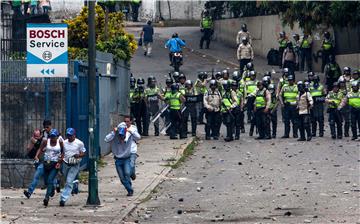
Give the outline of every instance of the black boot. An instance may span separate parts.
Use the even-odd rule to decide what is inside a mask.
[[[345,137],[349,137],[349,135],[350,123],[349,122],[345,122],[344,129],[344,135]]]
[[[236,127],[235,134],[235,140],[239,140],[240,136],[240,127]]]

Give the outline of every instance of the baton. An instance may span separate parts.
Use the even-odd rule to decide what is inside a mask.
[[[158,111],[156,116],[151,120],[152,123],[156,122],[164,112],[168,109],[169,105],[167,103],[162,109]]]

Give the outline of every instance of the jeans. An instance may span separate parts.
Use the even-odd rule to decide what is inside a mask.
[[[117,172],[121,182],[129,193],[133,193],[132,185],[130,177],[131,171],[132,173],[131,166],[131,161],[130,157],[128,158],[124,158],[120,159],[116,158],[115,160],[115,164]]]
[[[131,153],[130,156],[130,163],[131,171],[130,176],[134,175],[136,174],[135,169],[136,162],[137,156],[137,154],[135,153]]]
[[[143,44],[143,48],[147,55],[150,55],[152,50],[152,42],[144,42]]]
[[[65,163],[63,163],[62,168],[62,172],[66,180],[66,183],[61,195],[60,198],[61,201],[67,201],[71,194],[73,187],[74,183],[73,182],[79,172],[80,168],[80,164],[75,165],[71,166]]]
[[[32,182],[28,188],[28,192],[31,194],[32,194],[38,184],[39,181],[42,176],[44,176],[44,166],[41,162],[37,167],[35,172],[34,177]]]
[[[53,168],[49,170],[44,169],[44,178],[46,179],[46,183],[54,183],[54,181],[58,172],[58,169],[54,168]],[[45,198],[48,199],[53,191],[54,185],[55,184],[47,184],[47,188]]]

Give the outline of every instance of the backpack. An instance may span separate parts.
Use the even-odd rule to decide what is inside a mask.
[[[273,49],[270,49],[267,55],[268,65],[279,65],[279,51],[272,48]]]

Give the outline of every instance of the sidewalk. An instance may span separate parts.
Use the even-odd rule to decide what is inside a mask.
[[[57,194],[50,200],[48,208],[42,205],[45,190],[36,189],[34,193],[30,199],[26,199],[23,193],[23,189],[1,189],[1,223],[75,223],[121,223],[122,219],[142,201],[148,196],[151,192],[165,177],[172,168],[165,166],[169,161],[178,160],[181,156],[184,150],[193,140],[193,138],[171,141],[165,136],[156,137],[153,136],[142,139],[139,143],[137,165],[136,169],[137,179],[133,182],[134,190],[134,197],[126,197],[126,191],[120,182],[115,169],[114,161],[111,154],[102,159],[107,163],[103,168],[99,168],[99,197],[102,205],[98,207],[85,207],[87,199],[87,195],[88,186],[81,184],[80,187],[81,192],[77,195],[71,197],[64,207],[59,207],[59,199],[60,195]]]

